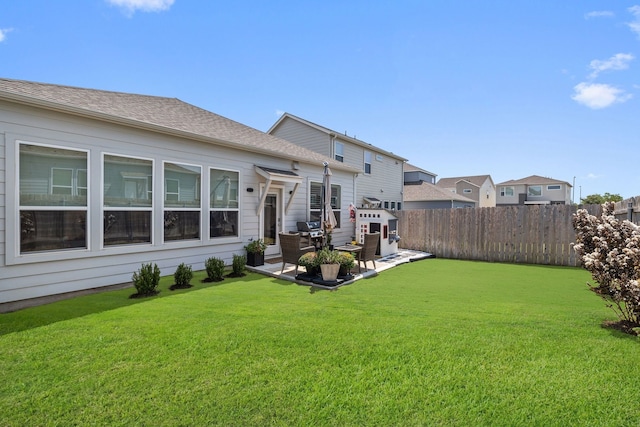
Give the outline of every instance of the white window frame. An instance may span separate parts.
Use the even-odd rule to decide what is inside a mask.
[[[500,195],[502,197],[513,197],[515,193],[515,188],[512,186],[501,186]],[[509,191],[510,189],[511,194],[507,194]]]
[[[372,152],[368,151],[364,151],[364,173],[369,176],[372,172]]]
[[[203,219],[202,184],[203,165],[195,164],[173,160],[165,160],[162,164],[162,177],[164,185],[164,191],[162,197],[163,202],[162,207],[162,215],[163,221],[167,212],[199,212],[199,229],[197,238],[174,239],[166,239],[165,228],[162,231],[162,241],[165,245],[169,244],[203,241],[203,229],[205,221]],[[178,200],[168,200],[171,202],[178,202],[185,201],[181,194],[181,190],[180,179],[166,178],[167,170],[167,165],[170,164],[177,166],[182,166],[198,168],[199,172],[198,176],[194,185],[194,201],[199,201],[199,206],[173,206],[167,205],[167,194],[177,194],[173,192],[167,192],[167,181],[178,181]]]
[[[13,192],[7,191],[7,206],[13,205],[14,209],[7,208],[6,259],[6,265],[27,264],[38,262],[42,262],[77,258],[82,253],[89,253],[92,247],[91,236],[91,217],[89,207],[90,197],[88,189],[86,196],[86,204],[82,206],[69,206],[57,205],[37,206],[21,205],[20,188],[20,146],[27,145],[85,153],[87,169],[81,168],[88,171],[91,163],[91,154],[90,150],[72,145],[64,145],[38,142],[31,140],[16,138],[13,143],[6,143],[7,158],[14,158],[13,175],[7,174],[7,188],[15,188]],[[20,211],[59,211],[63,212],[74,211],[85,213],[85,247],[56,249],[21,253],[21,222]],[[90,187],[90,177],[87,173],[87,186]],[[48,191],[51,193],[53,187],[51,181]],[[74,169],[70,168],[57,168],[61,169]],[[7,173],[11,170],[8,166]],[[5,136],[7,141],[10,139]],[[50,175],[52,180],[52,171]]]
[[[342,185],[338,184],[331,184],[332,188],[335,187],[339,188],[340,198],[338,198],[332,194],[332,207],[335,216],[338,223],[336,229],[341,228],[342,223],[341,219],[342,203]],[[322,182],[314,181],[309,182],[309,197],[308,201],[309,205],[309,218],[311,218],[311,213],[315,213],[322,221],[322,209],[323,211],[322,201],[320,201],[320,209],[311,209],[311,198],[313,195],[311,189],[312,186],[318,186],[322,189]],[[337,207],[333,207],[334,205]]]
[[[103,249],[112,250],[115,248],[120,248],[136,246],[153,245],[154,241],[155,217],[155,202],[153,196],[153,177],[155,172],[155,159],[128,155],[120,153],[103,152],[101,162],[101,211],[101,216],[103,219],[108,212],[137,211],[142,211],[150,213],[150,242],[113,244],[105,245],[105,237],[104,220],[101,226],[101,244]],[[107,155],[124,159],[129,159],[142,161],[150,163],[152,174],[144,176],[122,175],[124,182],[130,181],[136,183],[137,188],[138,182],[144,181],[146,200],[150,200],[150,205],[133,207],[129,206],[119,206],[111,205],[107,206],[105,199],[105,194],[104,190],[105,184],[105,164]],[[126,190],[122,195],[124,199],[128,199],[126,196]],[[136,188],[136,196],[139,194]]]
[[[241,194],[242,184],[242,177],[240,171],[234,169],[218,167],[209,167],[208,172],[207,179],[205,183],[209,195],[206,199],[207,213],[205,220],[206,227],[204,228],[207,230],[206,235],[208,240],[218,242],[228,240],[236,240],[241,236],[242,228]],[[211,175],[212,171],[223,171],[237,174],[238,180],[238,185],[237,192],[234,199],[231,193],[227,205],[231,205],[230,201],[235,203],[237,207],[227,207],[223,208],[219,207],[213,207],[213,194],[214,188],[211,188]],[[238,220],[237,228],[235,236],[219,236],[211,237],[211,225],[210,220],[212,212],[237,212]]]
[[[527,187],[527,197],[542,197],[543,195],[542,189],[542,185],[530,185],[528,186]],[[531,191],[536,188],[539,188],[539,194],[535,194],[531,192]]]
[[[334,158],[335,160],[340,162],[344,162],[344,145],[343,143],[338,141],[334,141]]]
[[[551,184],[547,185],[547,190],[550,191],[557,191],[561,190],[561,185],[559,184]]]

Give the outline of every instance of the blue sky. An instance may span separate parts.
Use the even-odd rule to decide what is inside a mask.
[[[590,194],[617,193],[626,198],[640,195],[640,1],[516,1],[404,1],[217,1],[169,0],[12,0],[0,6],[0,77],[162,96],[175,97],[265,132],[286,111],[410,159],[411,163],[444,177],[489,174],[496,183],[537,174],[575,183],[575,200]]]

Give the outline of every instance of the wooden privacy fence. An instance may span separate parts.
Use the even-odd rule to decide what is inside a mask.
[[[403,210],[396,213],[399,219],[398,232],[401,239],[399,243],[400,247],[428,252],[443,258],[447,258],[485,261],[570,266],[579,266],[579,261],[571,245],[575,240],[575,232],[572,225],[572,217],[579,207],[573,205],[521,205],[504,207],[482,208],[411,210]],[[601,214],[601,206],[597,205],[580,206],[595,215]]]

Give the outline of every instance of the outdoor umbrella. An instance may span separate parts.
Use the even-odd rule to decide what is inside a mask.
[[[322,215],[323,224],[326,234],[327,229],[331,230],[336,227],[337,221],[334,213],[331,206],[331,199],[332,195],[331,184],[331,176],[332,174],[327,162],[324,163],[323,186],[323,217]]]

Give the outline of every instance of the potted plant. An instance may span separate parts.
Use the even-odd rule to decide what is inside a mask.
[[[298,261],[298,265],[305,267],[306,272],[306,276],[312,278],[318,275],[320,271],[319,259],[316,254],[316,252],[307,252],[300,257]]]
[[[340,252],[335,250],[329,250],[328,248],[324,248],[317,252],[317,256],[321,271],[323,281],[336,281],[340,267]]]
[[[258,239],[254,240],[252,238],[246,246],[243,246],[247,253],[247,264],[251,266],[259,266],[264,265],[264,254],[267,246],[263,239]]]
[[[340,268],[339,271],[338,276],[345,276],[349,275],[351,270],[355,265],[355,258],[353,254],[349,252],[340,252],[339,255]]]

